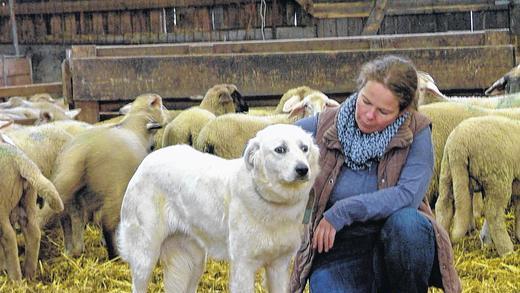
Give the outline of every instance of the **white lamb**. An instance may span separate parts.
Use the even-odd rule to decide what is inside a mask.
[[[433,78],[428,74],[424,72],[418,72],[418,106],[426,105],[431,103],[444,102],[453,102],[488,108],[503,108],[520,107],[520,93],[501,95],[493,97],[477,96],[451,96],[449,97],[442,94],[435,84]]]
[[[12,280],[20,280],[22,276],[18,255],[17,237],[12,225],[17,222],[20,226],[25,239],[25,260],[23,274],[28,280],[35,276],[37,267],[41,234],[37,223],[36,212],[37,208],[36,203],[37,193],[43,196],[53,211],[63,211],[63,204],[58,193],[52,183],[44,177],[36,165],[19,149],[7,138],[0,134],[0,165],[2,169],[0,180],[0,255],[5,259],[0,259],[0,267],[6,268],[9,276]]]
[[[501,256],[513,251],[513,244],[507,232],[505,224],[505,209],[513,196],[514,207],[516,219],[516,238],[520,241],[520,121],[496,116],[489,116],[468,119],[460,123],[452,132],[447,140],[442,161],[441,174],[439,190],[440,194],[436,206],[436,219],[448,231],[453,222],[451,233],[451,240],[457,242],[468,232],[472,219],[472,205],[470,177],[481,184],[484,202],[484,217],[488,223],[491,239],[497,251]]]
[[[241,106],[235,104],[235,100],[244,100],[236,98],[241,95],[237,95],[238,91],[235,85],[228,84],[218,84],[208,89],[199,107],[193,107],[180,113],[166,126],[162,135],[162,140],[161,147],[178,144],[185,144],[192,145],[204,125],[217,116],[234,112]]]

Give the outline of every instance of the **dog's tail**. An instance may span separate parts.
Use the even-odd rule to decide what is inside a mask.
[[[28,181],[31,186],[35,189],[37,193],[47,201],[49,205],[54,211],[59,212],[63,211],[64,207],[63,203],[60,197],[58,192],[53,184],[48,179],[44,177],[40,170],[35,163],[31,161],[28,157],[21,153],[21,155],[15,157],[17,162],[18,167],[21,177]]]

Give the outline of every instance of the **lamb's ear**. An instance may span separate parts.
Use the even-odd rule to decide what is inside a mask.
[[[283,106],[283,110],[281,110],[285,113],[288,113],[292,111],[294,107],[296,107],[300,102],[301,104],[301,100],[300,96],[296,95],[294,95],[285,102]]]
[[[219,95],[219,102],[220,104],[231,103],[233,102],[233,100],[231,96],[228,92],[221,92]]]
[[[303,118],[305,115],[306,103],[302,101],[295,105],[294,106],[290,111],[289,116],[289,118],[297,117],[298,118]]]
[[[73,109],[71,110],[65,111],[65,113],[69,118],[74,119],[75,119],[77,115],[81,112],[81,108],[75,108],[77,109]]]
[[[248,143],[244,152],[243,156],[247,169],[249,170],[253,169],[256,155],[260,147],[260,143],[258,139],[256,138],[252,138],[254,139],[250,139]]]
[[[332,107],[341,105],[336,101],[332,99],[328,98],[326,101],[326,105],[328,106],[332,106]]]
[[[485,95],[490,95],[499,94],[504,92],[507,84],[508,82],[508,76],[506,75],[493,83],[485,92]]]
[[[156,94],[152,94],[150,99],[149,102],[149,106],[151,107],[155,107],[161,109],[162,109],[163,103],[162,105],[162,100],[161,96],[160,96]]]
[[[125,115],[126,114],[130,112],[132,105],[132,103],[129,103],[123,106],[119,109],[119,114]]]

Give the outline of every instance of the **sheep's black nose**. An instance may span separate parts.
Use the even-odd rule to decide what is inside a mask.
[[[303,165],[297,165],[295,169],[296,173],[300,176],[305,176],[308,172],[308,167]]]

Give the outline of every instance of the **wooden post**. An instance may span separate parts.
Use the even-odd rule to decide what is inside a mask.
[[[78,116],[77,120],[84,121],[92,124],[98,122],[99,122],[100,114],[99,116],[100,110],[99,103],[96,101],[74,101],[74,105],[77,110],[77,108],[81,109],[81,111]]]
[[[374,4],[374,5],[369,16],[365,25],[362,32],[362,35],[376,35],[379,30],[380,27],[385,15],[385,12],[387,4],[387,0],[377,0]]]
[[[516,1],[511,1],[513,2],[510,7],[510,30],[516,44],[516,51],[517,53],[515,57],[516,58],[515,63],[516,64],[520,64],[520,0],[514,0]]]
[[[15,55],[18,56],[20,55],[18,43],[18,39],[17,30],[15,13],[14,8],[14,0],[9,0],[10,21],[11,23],[12,33],[13,43],[15,51]]]
[[[74,84],[74,80],[72,77],[71,83],[72,103],[74,106],[74,108],[81,108],[82,110],[78,116],[78,120],[84,121],[90,123],[94,123],[99,121],[99,115],[100,109],[98,101],[88,101],[78,100],[82,98],[75,95]],[[71,52],[69,60],[69,64],[70,68],[73,68],[72,65],[75,61],[74,59],[79,59],[89,57],[96,57],[96,45],[84,45],[82,46],[72,46]],[[75,76],[71,70],[71,77]],[[64,79],[64,84],[66,82]]]
[[[62,95],[65,100],[69,106],[70,107],[74,107],[74,104],[72,90],[72,77],[70,65],[70,56],[71,52],[69,48],[66,51],[66,57],[63,61],[61,65],[62,73]]]

